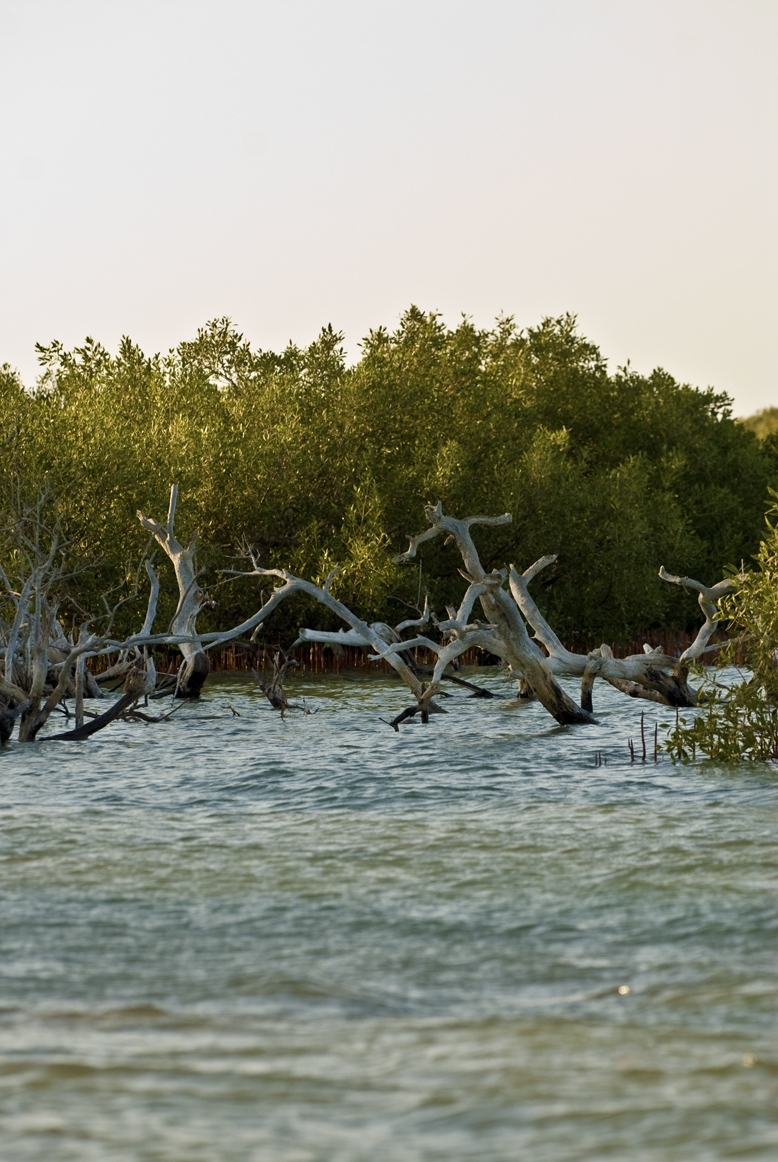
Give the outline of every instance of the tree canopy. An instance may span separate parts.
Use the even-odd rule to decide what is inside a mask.
[[[750,416],[739,420],[742,425],[756,434],[760,439],[764,440],[778,432],[778,407],[769,407],[760,410]]]
[[[750,430],[733,420],[728,396],[678,383],[662,369],[644,377],[628,367],[610,372],[598,348],[579,333],[572,315],[521,330],[507,317],[486,330],[467,320],[448,328],[437,314],[410,308],[394,332],[381,328],[366,336],[359,361],[348,367],[340,334],[327,326],[307,348],[290,345],[281,354],[254,349],[226,319],[215,320],[166,355],[147,356],[127,337],[114,355],[93,339],[70,351],[57,342],[39,348],[42,376],[28,389],[6,365],[0,372],[0,405],[3,419],[2,468],[9,489],[47,490],[74,557],[91,565],[72,580],[71,599],[87,610],[120,578],[133,578],[146,539],[135,512],[164,513],[171,481],[180,484],[179,535],[199,534],[205,586],[215,599],[214,622],[251,612],[259,594],[241,582],[220,583],[219,571],[251,545],[265,565],[283,565],[320,583],[335,565],[344,566],[332,586],[359,615],[393,621],[404,602],[414,606],[427,590],[436,608],[456,601],[448,551],[437,543],[425,557],[423,574],[391,564],[426,501],[442,500],[448,512],[511,512],[513,523],[483,533],[484,563],[525,565],[546,552],[559,557],[542,584],[540,601],[562,634],[619,639],[656,627],[679,628],[697,617],[694,602],[657,579],[658,565],[711,580],[757,551],[769,486],[775,482],[775,459]],[[328,613],[312,606],[310,624],[324,624]]]

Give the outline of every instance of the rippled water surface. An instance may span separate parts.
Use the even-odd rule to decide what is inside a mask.
[[[289,687],[317,713],[281,718],[242,680],[215,680],[202,700],[160,726],[115,725],[88,742],[9,746],[1,753],[0,1044],[0,1158],[305,1162],[312,1160],[676,1160],[777,1158],[776,774],[768,767],[744,770],[629,762],[627,738],[640,739],[640,704],[596,688],[598,727],[559,729],[537,705],[517,710],[457,693],[445,703],[450,714],[394,732],[382,723],[408,701],[391,678],[328,678]],[[646,703],[649,760],[654,723],[668,715]],[[507,695],[502,679],[492,671],[486,682]]]

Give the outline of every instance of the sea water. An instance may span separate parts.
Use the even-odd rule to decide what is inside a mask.
[[[654,750],[654,726],[670,722],[675,713],[628,699],[599,684],[595,690],[596,727],[558,728],[538,704],[506,709],[511,690],[496,671],[484,671],[499,700],[472,699],[457,689],[429,724],[385,725],[409,700],[391,677],[332,676],[289,683],[289,696],[313,712],[278,714],[244,678],[213,678],[201,698],[161,724],[117,723],[85,743],[12,744],[0,751],[0,1159],[11,1160],[246,1162],[493,1160],[655,1162],[778,1158],[776,1018],[778,983],[776,812],[778,777],[773,766],[676,765]]]

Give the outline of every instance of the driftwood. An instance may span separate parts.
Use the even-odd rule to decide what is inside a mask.
[[[166,527],[139,514],[140,518],[173,562],[179,589],[178,608],[167,633],[153,633],[160,582],[150,562],[145,563],[150,585],[146,614],[141,629],[127,638],[116,638],[112,631],[118,609],[137,594],[137,589],[112,608],[106,603],[105,625],[98,631],[89,616],[78,628],[77,641],[66,637],[57,619],[57,602],[52,596],[68,575],[63,546],[57,530],[45,527],[40,516],[41,504],[22,512],[17,523],[17,559],[22,574],[14,584],[0,565],[1,602],[13,612],[9,620],[0,617],[0,742],[9,740],[18,720],[20,742],[34,742],[53,712],[64,707],[68,696],[75,700],[75,728],[59,737],[87,738],[129,710],[139,697],[147,697],[155,689],[156,675],[153,659],[147,648],[179,646],[185,659],[175,687],[178,696],[196,696],[210,667],[205,650],[222,644],[260,625],[291,590],[283,587],[248,620],[228,630],[202,635],[197,633],[196,616],[207,598],[197,585],[193,541],[184,547],[175,539],[174,522],[178,488],[172,487]],[[119,657],[104,677],[125,682],[124,694],[103,714],[86,721],[84,698],[102,693],[86,666],[87,659],[108,655]],[[138,694],[138,671],[144,673],[142,688]]]
[[[537,561],[520,575],[514,566],[510,566],[510,588],[518,607],[547,652],[549,668],[558,676],[581,678],[581,705],[591,712],[593,680],[599,677],[629,696],[646,699],[671,706],[694,706],[697,698],[687,683],[688,668],[679,667],[679,659],[668,656],[663,650],[644,647],[644,653],[621,659],[615,658],[610,647],[604,644],[588,654],[579,654],[566,649],[541,613],[529,591],[529,583],[543,569],[556,560],[556,556],[545,556]]]
[[[374,657],[385,657],[417,699],[423,693],[421,682],[408,662],[395,652],[400,642],[389,646],[377,630],[354,614],[351,610],[331,594],[330,586],[338,570],[333,570],[322,587],[295,576],[286,569],[262,568],[255,557],[249,554],[254,568],[249,572],[229,571],[232,575],[274,577],[284,582],[274,590],[271,597],[253,617],[242,624],[236,632],[245,632],[248,627],[254,629],[254,640],[261,625],[278,605],[294,593],[305,593],[327,607],[349,626],[359,637],[376,651]],[[401,649],[408,649],[407,644],[401,643]]]
[[[546,556],[537,561],[520,575],[513,565],[510,569],[510,589],[526,620],[547,652],[549,666],[557,676],[581,677],[581,706],[592,711],[592,690],[595,679],[599,677],[627,695],[675,707],[694,707],[697,703],[697,693],[688,683],[689,666],[709,649],[710,638],[718,627],[717,603],[720,598],[734,589],[734,582],[726,580],[711,588],[689,578],[682,578],[669,574],[662,567],[658,575],[664,580],[698,590],[705,621],[693,643],[678,658],[669,656],[661,648],[653,649],[646,644],[643,653],[616,660],[610,647],[605,644],[585,655],[567,650],[542,615],[528,589],[529,582],[543,569],[556,560],[556,556]]]
[[[494,692],[486,688],[462,678],[460,676],[447,672],[442,674],[442,679],[458,685],[471,691],[470,698],[490,699],[497,697]]]
[[[395,558],[398,563],[413,560],[421,544],[443,533],[456,544],[463,562],[465,576],[470,582],[469,596],[470,608],[477,598],[487,618],[487,628],[462,626],[470,611],[466,610],[464,618],[460,609],[456,627],[450,626],[454,638],[440,654],[431,686],[434,687],[437,674],[447,650],[452,646],[468,648],[470,643],[479,644],[507,661],[513,670],[522,676],[547,711],[561,724],[583,724],[595,722],[592,714],[576,704],[560,687],[546,657],[530,636],[517,604],[503,586],[507,577],[504,571],[485,572],[472,539],[471,530],[474,525],[501,525],[511,522],[510,514],[494,517],[475,516],[459,520],[445,515],[439,501],[436,506],[426,505],[425,512],[431,527],[411,539],[409,550]],[[490,644],[485,644],[484,633]]]
[[[598,676],[626,695],[676,707],[696,705],[696,692],[688,684],[689,663],[703,653],[716,626],[716,601],[734,586],[729,580],[710,589],[690,579],[674,577],[661,570],[662,579],[697,589],[706,620],[694,643],[678,659],[645,645],[643,653],[617,659],[607,643],[585,655],[567,650],[540,611],[527,587],[540,571],[556,560],[556,556],[544,556],[520,574],[513,565],[506,571],[484,572],[470,532],[472,525],[500,525],[510,521],[509,513],[499,517],[471,517],[460,521],[445,515],[440,504],[424,509],[431,527],[411,539],[408,551],[395,558],[396,563],[413,560],[420,545],[442,533],[456,543],[465,567],[463,574],[470,583],[459,610],[449,609],[449,620],[435,622],[444,637],[441,643],[423,635],[404,640],[399,632],[406,626],[427,624],[431,615],[426,604],[423,618],[392,627],[376,622],[369,628],[386,643],[370,656],[374,660],[402,659],[418,673],[410,651],[421,646],[438,655],[431,679],[420,692],[408,683],[418,701],[391,722],[394,727],[420,713],[425,721],[432,698],[440,692],[442,680],[458,680],[447,670],[459,655],[475,645],[506,661],[517,679],[519,700],[537,698],[558,721],[564,724],[593,722],[593,687]],[[297,642],[314,641],[330,644],[366,645],[368,636],[352,624],[351,630],[334,632],[301,630]],[[575,677],[581,680],[581,701],[578,707],[558,685],[557,677]],[[470,621],[476,602],[481,605],[489,621]]]
[[[175,536],[175,518],[178,496],[178,486],[174,484],[171,488],[167,521],[164,526],[138,511],[137,516],[141,523],[154,537],[172,562],[179,590],[179,601],[170,626],[171,634],[181,638],[181,651],[184,659],[178,678],[175,696],[182,698],[197,698],[210,671],[210,664],[197,633],[196,623],[198,614],[208,602],[208,597],[197,583],[198,574],[195,559],[195,535],[184,547]],[[150,634],[156,608],[156,598],[152,583],[153,606],[149,603],[149,615],[141,633]]]
[[[298,632],[298,637],[291,648],[306,643],[316,643],[328,645],[337,651],[344,646],[369,647],[371,642],[355,629],[331,631],[323,631],[301,628]],[[388,644],[396,643],[402,640],[403,631],[413,628],[423,628],[429,624],[432,617],[428,596],[425,599],[424,608],[419,618],[403,620],[393,627],[383,622],[370,622],[370,629]]]
[[[122,696],[110,707],[106,711],[87,722],[81,721],[74,729],[56,734],[47,736],[47,741],[82,741],[99,731],[126,712],[130,711],[139,700],[153,689],[153,674],[149,671],[132,670],[127,678]]]
[[[472,583],[459,614],[439,626],[450,634],[447,648],[440,652],[431,687],[441,679],[441,661],[468,644],[479,644],[507,662],[519,681],[519,697],[536,697],[560,723],[592,721],[593,706],[592,689],[598,676],[625,694],[680,708],[697,705],[697,693],[688,683],[689,664],[703,655],[717,626],[717,601],[734,589],[734,582],[725,580],[710,588],[692,579],[676,577],[660,569],[661,579],[697,590],[705,621],[693,643],[678,659],[645,645],[643,653],[618,660],[606,643],[587,655],[567,651],[540,611],[527,586],[540,571],[557,559],[546,555],[520,574],[512,564],[507,574],[512,602],[503,587],[505,572],[484,573],[469,531],[473,524],[506,524],[511,517],[472,517],[460,522],[444,515],[440,504],[424,509],[432,527],[411,539],[409,550],[394,559],[399,563],[414,559],[418,546],[444,531],[457,544],[465,566],[464,576]],[[577,677],[581,679],[581,704],[578,708],[556,683],[555,677]],[[466,624],[476,597],[489,618],[488,626]],[[528,637],[527,625],[533,630],[535,642]],[[490,642],[482,636],[486,629],[492,637]],[[545,655],[534,643],[541,642]],[[431,649],[435,643],[423,641]]]
[[[72,676],[77,662],[91,647],[93,640],[85,623],[75,645],[64,640],[57,618],[57,603],[50,598],[51,587],[60,577],[63,571],[60,559],[61,544],[57,530],[49,530],[42,526],[39,513],[26,512],[21,519],[18,535],[24,558],[29,562],[29,573],[18,588],[11,583],[4,570],[0,570],[5,589],[4,599],[14,607],[14,617],[4,636],[4,664],[0,684],[0,697],[3,703],[0,738],[10,738],[15,718],[19,718],[19,741],[33,741],[54,710],[73,689]],[[54,645],[66,647],[67,653],[58,652],[54,656],[63,660],[54,662],[52,682],[52,656]],[[41,532],[46,533],[47,549],[41,542]],[[28,536],[24,526],[32,524],[32,535]]]
[[[270,682],[266,682],[261,674],[252,668],[252,674],[259,688],[267,698],[273,708],[279,710],[283,716],[288,709],[297,709],[305,711],[305,707],[288,701],[286,694],[283,687],[283,683],[289,671],[300,666],[297,659],[287,657],[280,649],[274,654],[272,676]]]
[[[668,573],[662,565],[659,571],[659,576],[668,583],[675,584],[698,591],[698,602],[705,618],[704,622],[692,644],[683,652],[678,660],[679,665],[688,668],[690,664],[700,659],[707,650],[711,648],[709,644],[712,636],[720,626],[718,619],[718,602],[724,596],[735,591],[736,585],[733,579],[724,579],[712,587],[708,587],[700,582],[688,577],[681,577]]]
[[[371,650],[370,659],[387,661],[407,687],[414,702],[395,717],[391,725],[444,712],[436,702],[445,680],[469,687],[474,696],[487,697],[491,693],[451,673],[461,655],[475,646],[504,661],[518,681],[520,698],[536,697],[551,715],[562,724],[593,723],[593,687],[598,676],[626,694],[676,706],[695,705],[696,695],[687,683],[689,665],[704,654],[718,625],[717,602],[736,585],[728,579],[712,587],[659,570],[664,581],[696,590],[705,621],[692,645],[677,659],[647,647],[643,654],[617,660],[606,644],[586,655],[566,650],[529,593],[529,582],[556,558],[544,556],[521,574],[515,569],[485,571],[472,538],[473,526],[504,525],[511,515],[457,519],[444,514],[441,503],[425,508],[430,527],[411,539],[409,549],[394,560],[411,561],[423,543],[442,534],[458,548],[468,586],[458,609],[449,608],[447,620],[437,621],[426,601],[422,614],[393,626],[364,622],[330,592],[336,569],[321,587],[281,569],[264,569],[250,553],[251,571],[226,571],[236,575],[277,579],[280,583],[253,616],[228,629],[200,634],[195,622],[208,597],[198,585],[193,538],[185,547],[176,539],[174,525],[178,491],[173,485],[166,526],[139,513],[139,518],[173,563],[180,595],[168,632],[153,633],[160,583],[150,561],[144,562],[150,588],[142,629],[126,638],[114,638],[112,630],[118,608],[137,594],[138,588],[107,611],[101,630],[89,616],[67,636],[58,620],[55,594],[66,574],[58,531],[44,528],[38,511],[25,513],[18,530],[20,574],[13,583],[0,565],[2,613],[0,620],[0,741],[8,741],[18,721],[20,741],[34,741],[52,713],[74,698],[75,728],[48,738],[83,740],[123,715],[154,721],[135,709],[139,698],[155,697],[156,671],[150,650],[156,646],[180,648],[184,660],[177,678],[169,678],[178,697],[197,697],[209,670],[207,651],[246,634],[253,640],[280,603],[301,592],[332,611],[348,627],[336,633],[301,629],[298,642],[317,641],[334,646],[356,644]],[[107,655],[116,659],[101,679],[124,683],[123,693],[104,713],[95,715],[84,707],[85,698],[101,694],[86,660]],[[271,682],[256,676],[271,705],[283,712],[290,707],[282,682],[296,661],[277,653]],[[575,704],[556,680],[565,676],[581,679],[581,705]],[[412,653],[419,646],[435,655],[435,664],[421,672]],[[440,634],[438,642],[424,632],[432,623]],[[486,620],[473,616],[478,605]]]
[[[66,636],[57,618],[58,605],[53,595],[70,575],[66,561],[66,546],[61,541],[57,528],[48,528],[41,519],[41,502],[19,514],[16,525],[17,567],[23,572],[15,585],[0,565],[1,601],[14,612],[9,623],[0,618],[0,650],[3,660],[0,676],[0,741],[9,741],[17,719],[19,742],[34,742],[54,711],[63,709],[67,698],[74,698],[75,728],[65,736],[84,739],[114,720],[142,696],[154,689],[156,675],[153,658],[142,648],[156,640],[151,633],[159,588],[155,572],[147,561],[147,571],[151,584],[147,612],[141,632],[124,641],[113,638],[112,629],[118,609],[136,594],[117,602],[112,608],[106,603],[105,626],[98,633],[90,616],[78,627],[77,638]],[[120,661],[113,669],[113,677],[127,677],[124,695],[103,714],[85,722],[84,698],[102,696],[98,685],[84,663],[90,656],[118,652]],[[162,637],[166,644],[181,644],[181,638],[172,633]]]

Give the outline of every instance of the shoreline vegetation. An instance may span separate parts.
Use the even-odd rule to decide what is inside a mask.
[[[156,692],[196,699],[211,669],[250,668],[276,710],[294,709],[283,692],[283,678],[304,659],[288,656],[291,638],[316,670],[349,668],[377,662],[396,671],[415,699],[390,725],[442,711],[434,699],[462,662],[499,659],[518,681],[518,698],[537,698],[560,725],[595,723],[592,690],[598,677],[628,695],[683,709],[715,705],[719,723],[737,699],[722,693],[700,667],[718,650],[722,666],[742,657],[757,677],[744,682],[748,714],[771,726],[750,757],[778,754],[770,678],[754,649],[772,650],[773,637],[744,632],[722,645],[722,630],[749,622],[741,594],[763,593],[774,555],[762,536],[767,496],[778,481],[778,450],[773,436],[732,418],[728,396],[678,383],[662,369],[644,377],[624,366],[611,375],[598,349],[578,334],[572,315],[519,331],[510,318],[478,331],[465,319],[451,330],[435,315],[410,308],[396,332],[371,331],[357,363],[347,367],[340,335],[328,326],[306,350],[290,347],[280,355],[254,349],[222,318],[164,356],[147,357],[126,338],[115,356],[91,339],[69,352],[56,342],[38,349],[42,373],[30,389],[6,366],[0,372],[3,584],[2,734],[8,738],[18,717],[20,741],[33,741],[52,713],[74,696],[76,727],[52,738],[86,738],[120,715],[156,722],[137,708]],[[722,742],[711,722],[703,743],[699,716],[679,722],[669,744],[684,758],[686,730],[711,754]],[[83,703],[110,676],[124,689],[118,704],[86,721]],[[184,657],[176,673],[159,676],[156,667],[172,647]],[[581,678],[580,706],[560,687],[557,677]],[[399,553],[423,506],[428,526]],[[761,591],[744,563],[759,553]],[[159,513],[172,476],[166,522],[144,514]],[[271,684],[258,675],[272,656]],[[271,613],[274,644],[262,636]]]
[[[419,572],[392,564],[427,502],[442,501],[448,513],[510,512],[512,523],[481,532],[485,565],[510,560],[522,567],[551,552],[556,564],[540,581],[539,603],[563,639],[628,641],[657,631],[690,631],[696,624],[696,602],[657,579],[659,565],[713,583],[726,565],[747,564],[758,550],[770,487],[778,487],[778,453],[732,417],[727,395],[680,384],[661,368],[644,377],[626,366],[611,373],[597,347],[579,334],[572,315],[521,330],[508,318],[483,331],[466,321],[448,329],[437,315],[410,308],[393,334],[381,327],[365,338],[359,360],[347,367],[341,336],[329,326],[306,348],[291,346],[279,354],[255,349],[225,320],[216,320],[166,355],[146,355],[126,337],[113,355],[92,338],[71,351],[56,342],[38,348],[42,376],[26,389],[8,366],[0,372],[0,468],[8,491],[30,503],[44,490],[50,497],[47,520],[59,525],[74,557],[87,567],[70,582],[69,597],[83,610],[98,611],[101,594],[122,584],[128,594],[149,537],[134,513],[162,511],[173,480],[180,486],[178,523],[185,538],[197,534],[199,563],[212,604],[201,615],[207,629],[238,620],[255,609],[258,590],[221,576],[250,546],[265,567],[283,567],[319,583],[338,566],[337,593],[359,615],[392,623],[427,594],[437,608],[456,602],[458,590],[441,546],[431,545]],[[299,622],[297,612],[280,611],[277,626],[292,641],[299,624],[334,627],[330,613],[309,601]],[[175,612],[164,584],[159,614],[168,620]],[[15,498],[5,495],[3,526],[8,525]],[[131,625],[131,609],[119,613],[119,624]]]
[[[761,409],[747,417],[742,417],[738,421],[742,426],[751,431],[762,441],[769,441],[772,448],[775,444],[775,439],[778,435],[778,407],[773,406]]]

